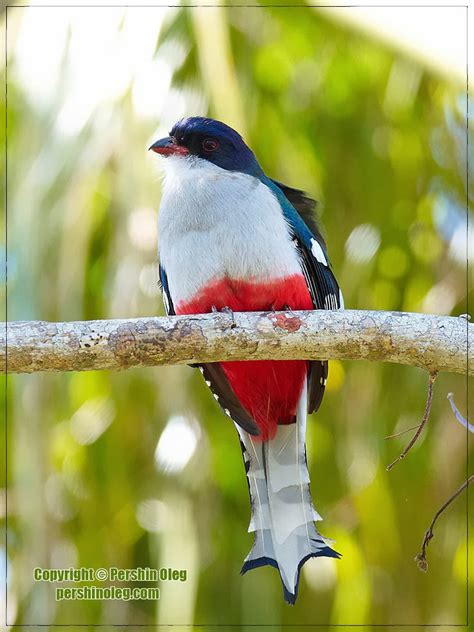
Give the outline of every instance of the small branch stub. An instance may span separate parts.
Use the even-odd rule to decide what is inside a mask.
[[[437,372],[435,373],[431,373],[429,377],[427,400],[422,420],[419,425],[415,427],[416,431],[413,437],[399,456],[385,468],[389,471],[399,462],[404,459],[415,444],[422,432],[429,418],[432,404],[434,383],[437,377]],[[393,437],[403,433],[397,433],[397,435],[391,435]]]

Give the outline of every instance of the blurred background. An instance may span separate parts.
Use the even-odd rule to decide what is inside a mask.
[[[181,116],[209,114],[234,126],[246,137],[268,175],[315,196],[333,265],[349,308],[414,311],[455,316],[466,312],[466,253],[474,248],[466,239],[466,203],[472,204],[472,191],[466,191],[466,8],[320,9],[303,7],[88,8],[8,7],[8,140],[1,125],[0,142],[8,142],[8,319],[59,320],[123,318],[164,314],[157,282],[156,217],[160,199],[159,160],[146,149]],[[437,381],[430,426],[407,459],[388,473],[384,467],[400,453],[410,434],[387,441],[383,437],[418,424],[425,406],[427,375],[418,369],[394,365],[332,361],[326,395],[319,413],[309,419],[307,449],[315,505],[324,518],[320,531],[335,540],[343,560],[313,559],[304,566],[297,605],[285,606],[278,574],[269,567],[238,575],[253,540],[247,532],[250,510],[243,463],[235,429],[222,414],[197,371],[184,366],[104,372],[10,376],[6,392],[8,408],[8,552],[1,540],[2,574],[8,568],[8,624],[233,624],[237,625],[348,624],[462,624],[466,622],[466,494],[441,518],[429,550],[429,572],[421,574],[413,560],[435,510],[466,477],[466,432],[454,419],[445,396],[451,390],[463,414],[467,407],[466,378],[443,374]],[[161,582],[161,601],[55,602],[53,586],[32,581],[33,567],[156,567],[187,568],[187,582]],[[5,529],[5,492],[0,506]]]

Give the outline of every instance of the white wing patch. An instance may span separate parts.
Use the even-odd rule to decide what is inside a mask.
[[[321,246],[316,239],[312,238],[311,241],[311,251],[316,260],[321,263],[327,267],[328,263]]]

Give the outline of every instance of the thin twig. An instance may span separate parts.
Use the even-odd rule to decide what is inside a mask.
[[[474,481],[474,475],[471,475],[448,499],[440,508],[436,513],[428,529],[425,533],[420,553],[414,558],[420,570],[424,572],[428,571],[428,563],[426,557],[426,549],[429,543],[434,536],[433,529],[436,522],[439,517],[450,504]]]
[[[421,434],[430,414],[433,395],[433,386],[438,374],[435,372],[429,374],[428,393],[427,400],[422,420],[417,429],[413,437],[400,455],[390,464],[386,468],[387,471],[391,470],[399,461],[403,460],[416,442]]]
[[[420,424],[417,424],[417,425],[403,430],[394,434],[389,435],[385,437],[384,436],[384,440],[388,440],[402,435],[406,433],[419,428]]]
[[[457,407],[454,401],[454,396],[451,392],[447,394],[447,398],[450,403],[451,408],[454,414],[456,420],[462,425],[470,431],[468,432],[474,433],[474,425],[470,423],[467,419],[465,419]]]

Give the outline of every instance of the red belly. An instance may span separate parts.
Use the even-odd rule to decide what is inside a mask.
[[[297,405],[306,378],[308,363],[304,361],[243,361],[220,363],[231,386],[242,405],[257,423],[261,432],[260,439],[265,440],[274,437],[278,424],[294,423]],[[211,283],[198,293],[189,301],[177,303],[176,314],[211,313],[213,306],[219,310],[227,306],[234,311],[259,311],[282,310],[288,307],[293,310],[313,309],[312,301],[303,275],[293,275],[274,282],[257,283],[239,280],[223,279]]]

